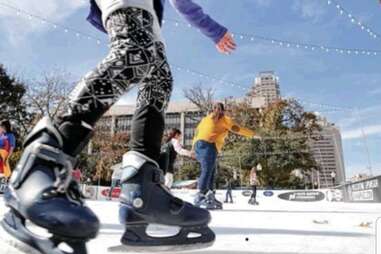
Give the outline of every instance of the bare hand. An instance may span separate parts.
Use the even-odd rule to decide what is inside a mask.
[[[217,50],[221,53],[224,54],[231,54],[236,48],[236,44],[232,36],[229,32],[226,32],[224,36],[221,39],[216,45]]]

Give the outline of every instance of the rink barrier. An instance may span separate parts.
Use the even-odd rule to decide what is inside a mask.
[[[322,189],[318,190],[257,190],[257,199],[268,203],[281,201],[294,203],[307,202],[311,203],[316,202],[321,202],[342,201],[342,195],[340,190],[330,189]],[[82,189],[87,198],[93,200],[107,200],[109,195],[110,187],[106,186],[82,185]],[[197,192],[195,189],[171,189],[173,194],[189,202],[193,202]],[[251,190],[233,190],[232,193],[233,199],[235,203],[247,203],[251,195]],[[224,201],[226,196],[226,190],[217,190],[215,195],[218,200]],[[112,200],[117,201],[121,191],[120,187],[113,188],[112,196]]]
[[[344,193],[344,202],[351,202],[374,203],[381,203],[381,176],[378,176],[370,178],[364,180],[348,183],[337,187]]]

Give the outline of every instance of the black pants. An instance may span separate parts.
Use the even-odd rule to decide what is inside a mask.
[[[230,200],[230,202],[233,203],[232,192],[232,190],[228,188],[226,192],[225,202],[227,202],[225,203],[229,202],[229,198]]]
[[[110,39],[110,51],[107,57],[91,72],[83,78],[70,95],[65,112],[56,119],[56,123],[62,131],[65,139],[64,152],[76,155],[88,143],[78,127],[84,125],[92,127],[102,116],[120,97],[128,92],[134,85],[138,85],[138,95],[136,109],[132,123],[130,149],[144,154],[152,159],[157,161],[159,157],[161,141],[164,129],[164,112],[167,106],[172,89],[172,76],[166,57],[164,44],[156,39],[153,28],[156,17],[149,12],[138,8],[126,8],[115,12],[109,17],[106,26]]]
[[[252,185],[252,193],[250,198],[255,200],[256,199],[257,191],[257,186],[256,185]]]

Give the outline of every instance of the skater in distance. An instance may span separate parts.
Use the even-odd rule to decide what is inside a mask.
[[[24,142],[24,152],[11,178],[10,185],[4,196],[6,204],[11,210],[3,217],[1,235],[11,245],[26,253],[61,254],[66,253],[58,247],[64,243],[73,249],[73,254],[87,254],[86,242],[97,236],[100,224],[98,218],[84,202],[77,182],[71,178],[71,172],[76,163],[76,157],[87,144],[92,135],[94,126],[106,111],[123,95],[136,85],[138,89],[138,96],[132,124],[130,150],[123,158],[119,218],[125,226],[125,231],[121,239],[121,248],[126,247],[130,252],[135,249],[147,251],[195,248],[212,245],[215,235],[208,226],[211,218],[209,212],[172,196],[163,185],[162,173],[157,164],[164,127],[164,114],[171,94],[173,81],[166,55],[160,27],[164,9],[164,0],[90,0],[91,9],[88,20],[103,32],[107,33],[110,41],[109,53],[103,61],[80,81],[69,96],[65,106],[66,110],[54,119],[43,118],[28,135]],[[169,0],[173,7],[193,26],[214,41],[219,52],[230,54],[235,48],[235,44],[229,31],[203,12],[202,8],[191,0]],[[179,228],[179,232],[171,237],[161,238],[150,237],[146,233],[146,227],[150,224],[160,224]],[[52,234],[50,238],[36,236],[28,231],[25,224],[26,220],[47,230]],[[199,237],[187,237],[193,232]]]
[[[11,169],[9,163],[9,159],[11,156],[15,148],[16,144],[16,140],[14,135],[11,130],[11,125],[9,120],[2,120],[0,123],[0,178],[4,178],[8,180],[11,174]]]
[[[222,209],[222,203],[215,198],[214,191],[214,180],[217,155],[222,150],[225,139],[230,131],[231,132],[250,138],[255,137],[255,132],[249,129],[241,127],[232,120],[229,116],[225,115],[225,108],[223,103],[216,103],[213,107],[213,111],[201,120],[196,129],[195,136],[193,140],[193,148],[195,152],[196,158],[199,162],[201,166],[201,173],[198,182],[198,193],[195,199],[195,206],[202,207],[209,209]]]
[[[176,128],[173,128],[169,130],[168,136],[165,139],[164,143],[161,148],[161,152],[159,161],[160,168],[164,171],[165,175],[165,184],[170,190],[173,184],[174,172],[174,165],[178,154],[182,156],[185,156],[190,158],[194,158],[194,154],[191,151],[184,149],[181,143],[182,134],[180,130]]]

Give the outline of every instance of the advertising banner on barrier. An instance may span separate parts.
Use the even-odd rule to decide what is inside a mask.
[[[295,191],[293,192],[289,192],[283,193],[278,195],[279,198],[284,200],[302,202],[312,202],[321,201],[325,199],[325,195],[323,192],[317,191]]]
[[[345,197],[345,201],[350,202],[381,202],[381,176],[380,176],[372,178],[352,183],[347,184],[344,186],[344,190],[346,193]]]

